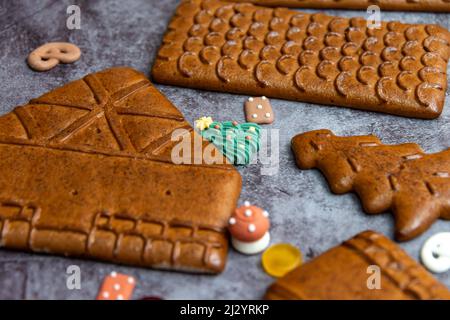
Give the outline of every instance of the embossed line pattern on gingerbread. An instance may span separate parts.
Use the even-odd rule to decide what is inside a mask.
[[[154,87],[144,78],[111,94],[102,84],[96,75],[88,75],[83,79],[71,84],[75,88],[81,88],[86,91],[83,97],[76,96],[68,97],[64,95],[65,86],[37,99],[31,100],[29,105],[15,108],[13,113],[5,116],[9,119],[16,118],[15,122],[23,125],[22,135],[18,140],[14,137],[7,137],[10,141],[54,148],[69,148],[75,151],[101,153],[128,156],[138,154],[142,157],[172,163],[170,156],[158,157],[158,152],[164,149],[167,145],[172,143],[170,137],[173,130],[182,129],[193,131],[179,112],[167,102],[158,106],[156,100],[151,104],[145,104],[145,98],[161,97]],[[41,123],[39,118],[44,116],[49,112],[54,114],[60,128],[56,127],[54,123]],[[138,118],[147,118],[148,124],[143,121],[137,122]],[[96,135],[89,135],[93,129]]]
[[[146,265],[164,268],[181,265],[182,268],[184,256],[180,254],[182,248],[200,252],[198,268],[221,262],[217,252],[223,249],[223,229],[174,221],[137,219],[132,216],[98,213],[95,218],[93,226],[89,232],[67,228],[58,232],[54,228],[38,227],[40,209],[31,204],[5,200],[0,202],[0,245],[11,249],[28,250],[42,250],[34,247],[33,240],[45,242],[69,238],[79,243],[72,243],[69,255],[83,255],[87,253],[93,257],[108,261],[117,261],[140,265]],[[184,235],[180,237],[179,230],[185,230]],[[47,243],[55,249],[55,243]]]
[[[211,165],[201,164],[173,165],[170,152],[177,141],[171,141],[172,131],[182,128],[193,136],[193,130],[174,106],[152,86],[144,76],[130,68],[115,68],[94,74],[56,89],[0,118],[0,246],[16,249],[87,257],[135,265],[198,272],[220,272],[224,267],[228,245],[225,231],[227,220],[235,206],[240,190],[240,177],[231,165]],[[191,186],[209,187],[208,196]],[[221,181],[213,187],[213,180]]]
[[[318,168],[326,177],[333,193],[341,194],[353,191],[359,195],[364,209],[368,214],[377,214],[389,211],[393,212],[396,222],[396,238],[401,241],[411,239],[419,235],[429,228],[439,218],[450,220],[450,149],[434,154],[425,154],[417,144],[383,145],[379,139],[373,136],[338,137],[328,130],[317,130],[298,135],[292,139],[292,146],[299,168],[304,169]]]
[[[287,275],[280,279],[269,288],[266,294],[266,298],[271,299],[405,299],[421,299],[425,300],[438,299],[450,299],[450,293],[446,287],[440,283],[419,264],[405,253],[401,248],[379,233],[366,231],[359,234],[337,247],[333,248]],[[380,290],[370,290],[367,286],[367,278],[371,275],[367,271],[368,266],[376,266],[380,268],[381,286]]]
[[[265,6],[278,6],[300,8],[314,8],[323,9],[327,8],[348,9],[362,9],[366,10],[370,5],[377,5],[383,10],[417,11],[446,12],[450,12],[450,0],[244,0],[229,0],[235,2],[249,2]]]
[[[447,84],[446,75],[450,36],[448,31],[436,25],[414,25],[395,22],[383,23],[381,29],[368,29],[366,20],[359,18],[348,19],[320,14],[308,14],[281,8],[275,9],[255,6],[248,3],[230,3],[214,0],[186,0],[181,3],[169,25],[152,71],[154,80],[161,83],[212,90],[240,93],[256,96],[264,96],[323,104],[328,104],[382,112],[404,116],[420,118],[437,118],[442,111]]]

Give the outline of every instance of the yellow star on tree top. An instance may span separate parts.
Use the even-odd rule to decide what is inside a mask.
[[[201,118],[195,121],[195,127],[201,131],[205,130],[205,129],[209,128],[209,127],[213,121],[212,117],[201,117]]]

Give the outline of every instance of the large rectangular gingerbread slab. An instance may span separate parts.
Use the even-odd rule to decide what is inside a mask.
[[[435,300],[450,299],[450,291],[398,246],[387,238],[377,232],[365,231],[340,245],[330,250],[279,279],[267,290],[265,299],[322,300],[410,300],[415,299],[426,300],[437,299]]]
[[[214,0],[186,0],[181,3],[169,25],[152,71],[154,80],[161,83],[211,90],[239,93],[255,96],[265,96],[323,104],[343,106],[418,118],[436,118],[442,113],[447,85],[446,68],[450,53],[450,33],[445,29],[436,25],[402,24],[398,22],[384,22],[380,29],[370,29],[363,18],[349,19],[318,14],[308,14],[282,8],[259,7],[248,3],[233,3]]]
[[[206,164],[201,157],[194,163],[174,165],[170,151],[179,142],[171,140],[172,132],[182,128],[185,136],[193,138],[195,134],[180,112],[140,73],[130,68],[114,68],[90,75],[54,90],[0,118],[0,246],[13,249],[77,256],[133,265],[185,271],[215,273],[222,271],[225,265],[228,247],[226,231],[227,220],[234,209],[240,193],[241,179],[237,171],[229,164]],[[203,142],[204,148],[210,144]]]
[[[446,0],[244,0],[246,1],[238,0],[230,0],[236,2],[249,2],[266,6],[279,6],[299,8],[334,9],[334,8],[341,9],[366,9],[372,5],[376,5],[383,10],[417,11],[446,12],[450,12],[450,1]]]

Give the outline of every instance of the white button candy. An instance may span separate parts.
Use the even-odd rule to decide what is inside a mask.
[[[432,272],[437,273],[442,273],[450,270],[450,232],[444,232],[436,234],[428,239],[423,246],[421,252],[421,259],[426,268]]]

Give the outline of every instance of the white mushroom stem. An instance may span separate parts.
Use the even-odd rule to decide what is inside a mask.
[[[238,251],[244,254],[250,255],[257,254],[265,250],[268,246],[270,242],[270,236],[269,232],[266,232],[262,238],[256,241],[252,242],[245,242],[235,239],[237,238],[232,237],[231,241],[234,248]]]

